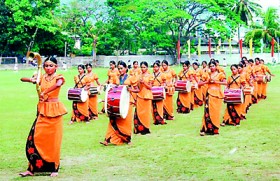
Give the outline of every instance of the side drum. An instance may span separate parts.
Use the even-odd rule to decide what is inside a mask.
[[[90,87],[89,90],[89,96],[93,96],[99,94],[100,94],[101,89],[100,89],[99,85],[98,87]]]
[[[128,91],[126,86],[122,85],[114,86],[116,85],[111,85],[107,87],[105,95],[105,105],[104,103],[105,112],[107,115],[108,116],[117,116],[122,118],[126,118],[129,108],[130,94]]]
[[[160,86],[154,86],[153,88],[152,86],[151,92],[152,90],[153,100],[161,100],[165,99],[166,95],[165,88]]]
[[[187,81],[181,80],[177,80],[175,83],[175,91],[186,92],[191,92],[192,85],[191,82],[186,80]]]
[[[88,92],[83,88],[71,88],[69,89],[68,90],[68,95],[67,93],[68,99],[68,100],[80,102],[86,102],[88,98]]]
[[[244,95],[242,89],[225,89],[224,92],[224,102],[227,103],[236,104],[240,104],[244,103]]]
[[[252,95],[254,91],[254,87],[245,87],[243,91],[244,93],[244,95]]]

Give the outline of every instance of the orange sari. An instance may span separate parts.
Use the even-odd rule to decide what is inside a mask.
[[[95,95],[89,96],[89,118],[90,120],[94,118],[95,116],[97,119],[98,115],[98,96],[97,94]],[[91,86],[95,86],[94,83],[94,82],[98,80],[98,78],[97,74],[93,73],[89,74],[86,75],[88,76]]]
[[[125,143],[130,143],[131,141],[132,130],[133,112],[134,99],[131,96],[130,101],[130,103],[128,113],[128,115],[124,118],[113,116],[109,116],[110,121],[108,125],[106,134],[105,139],[105,140],[107,143],[111,143],[115,145],[121,145]],[[133,76],[129,77],[127,77],[126,80],[122,80],[124,81],[124,85],[128,85],[133,87],[137,86],[137,79]]]
[[[196,88],[194,91],[194,108],[195,108],[199,107],[203,105],[203,91],[202,87],[199,86],[197,90]],[[203,74],[203,70],[198,68],[197,70],[193,70],[195,71],[195,75],[198,82],[194,82],[197,83],[202,79],[204,72]]]
[[[227,105],[223,118],[223,123],[227,125],[235,125],[233,126],[239,125],[242,118],[242,112],[243,104],[233,104],[227,103]],[[231,89],[240,89],[242,84],[245,84],[245,80],[243,76],[240,76],[238,73],[237,77],[229,76],[227,82],[228,87]]]
[[[166,118],[166,120],[173,120],[174,118],[173,98],[173,93],[174,95],[175,89],[173,83],[174,83],[173,80],[176,76],[176,74],[174,70],[169,67],[168,68],[166,71],[161,70],[166,79],[166,88],[167,86],[166,99],[164,101],[164,118]]]
[[[38,103],[37,110],[37,117],[34,122],[31,129],[27,139],[26,146],[26,155],[29,161],[29,165],[28,170],[31,172],[58,172],[60,163],[60,152],[62,139],[63,125],[63,115],[67,113],[65,106],[60,102],[58,98],[61,87],[60,87],[51,92],[46,95],[46,100]],[[63,75],[55,75],[53,79],[49,81],[46,80],[46,73],[41,79],[40,83],[42,92],[43,91],[53,86],[60,79],[64,80]]]
[[[220,120],[219,122],[220,117],[220,113],[222,106],[224,95],[220,84],[214,83],[210,84],[209,82],[208,87],[208,88],[206,93],[204,111],[204,115],[202,119],[202,127],[200,131],[210,135],[219,134]],[[225,76],[224,73],[218,73],[212,76],[210,74],[207,79],[208,81],[211,77],[211,80],[220,81],[221,81],[225,80]]]
[[[149,134],[150,132],[150,118],[152,99],[153,98],[151,90],[146,87],[143,83],[139,83],[139,93],[137,93],[136,107],[135,111],[134,120],[134,132],[135,134],[139,134],[139,133],[143,135],[145,134]],[[152,76],[148,73],[144,75],[142,74],[140,74],[140,79],[141,77],[143,81],[147,83],[151,83],[153,80]]]
[[[89,122],[89,100],[88,98],[85,102],[81,102],[73,101],[72,107],[73,109],[72,114],[71,121],[75,122],[79,122],[83,121],[85,122]],[[76,85],[75,87],[82,88],[89,84],[90,84],[90,82],[89,78],[85,75],[81,77],[79,76],[81,75],[78,75],[74,77],[74,81]]]
[[[163,114],[163,100],[152,100],[152,113],[155,126],[161,124],[159,125],[168,124],[164,121]],[[153,86],[163,86],[166,79],[165,79],[164,75],[160,72],[156,73],[158,74],[153,73],[153,80],[152,82]]]
[[[190,112],[193,108],[193,104],[192,103],[193,99],[193,94],[190,92],[178,92],[178,97],[176,103],[177,101],[177,112],[185,114],[190,113]],[[190,70],[185,71],[185,73],[182,69],[178,75],[179,80],[183,80],[185,81],[189,80],[189,72]]]

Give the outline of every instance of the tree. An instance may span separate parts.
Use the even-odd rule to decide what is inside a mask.
[[[270,49],[270,45],[272,38],[276,38],[274,39],[280,38],[280,34],[279,27],[280,29],[279,19],[280,21],[279,16],[276,8],[269,7],[271,8],[266,9],[268,10],[264,13],[263,18],[263,26],[259,27],[257,27],[254,29],[248,32],[245,37],[245,42],[248,43],[250,39],[253,39],[255,44],[255,47],[258,48],[261,46],[260,41],[263,41],[264,44],[269,47],[269,48],[268,52]]]
[[[233,0],[227,1],[227,2],[220,0],[211,1],[201,0],[184,0],[186,1],[178,0],[139,0],[131,1],[117,0],[119,1],[114,1],[113,6],[118,14],[131,24],[136,35],[139,36],[143,44],[144,45],[152,50],[160,48],[167,51],[175,60],[177,40],[184,36],[187,39],[194,35],[199,28],[205,31],[200,27],[205,26],[207,30],[219,24],[220,27],[229,27],[234,26],[235,19],[232,12],[230,10],[234,2]],[[222,28],[217,28],[215,32],[223,32]],[[219,17],[224,14],[225,20],[220,20]],[[185,42],[181,42],[181,44],[185,44]]]
[[[249,25],[249,24],[252,20],[254,15],[256,16],[260,15],[261,11],[261,5],[260,5],[257,3],[253,2],[249,0],[238,0],[234,5],[232,9],[240,18],[241,22],[239,23],[245,23],[245,25]],[[238,27],[238,40],[240,40],[240,24]]]

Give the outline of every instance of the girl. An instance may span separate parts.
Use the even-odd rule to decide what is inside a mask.
[[[191,111],[193,106],[192,101],[192,93],[190,92],[178,92],[177,105],[177,112],[180,113],[185,113],[185,114],[190,112]],[[183,64],[183,68],[178,75],[179,80],[190,81],[189,76],[190,78],[190,73],[189,66],[190,68],[190,63],[189,61],[185,61]]]
[[[223,99],[224,95],[222,90],[221,85],[226,85],[226,81],[224,73],[219,73],[216,67],[216,62],[214,61],[210,61],[209,64],[210,72],[207,77],[205,82],[201,82],[200,85],[207,84],[208,88],[206,92],[204,111],[204,113],[202,121],[202,127],[200,131],[200,135],[203,136],[206,134],[212,135],[217,134],[219,134],[219,130],[220,122],[219,120],[220,116],[220,112],[222,107]]]
[[[152,110],[154,122],[155,125],[159,125],[159,124],[163,125],[164,124],[168,124],[164,121],[163,114],[163,100],[152,100]],[[164,75],[160,72],[160,64],[159,62],[155,62],[153,65],[153,78],[152,85],[155,86],[165,86],[165,79]]]
[[[134,100],[131,96],[129,107],[128,114],[125,119],[120,117],[114,116],[109,116],[110,121],[109,122],[105,138],[106,139],[102,142],[99,143],[105,146],[106,146],[110,143],[116,145],[120,145],[125,143],[130,144],[131,144],[132,127],[133,113],[132,109],[133,109]],[[138,83],[136,77],[132,76],[128,76],[127,71],[127,66],[125,62],[120,62],[118,66],[119,74],[120,74],[118,82],[118,84],[123,85],[128,85],[128,90],[131,92],[135,92],[136,94],[139,90],[137,84]]]
[[[43,65],[45,73],[40,80],[39,85],[41,86],[41,90],[39,98],[39,102],[37,108],[37,116],[33,124],[28,137],[26,144],[26,154],[29,161],[28,168],[26,172],[20,173],[21,177],[29,176],[33,176],[35,172],[51,172],[51,177],[57,176],[59,168],[60,162],[60,151],[62,138],[63,124],[63,115],[67,113],[65,106],[59,100],[60,87],[64,84],[65,80],[61,74],[56,74],[57,66],[57,61],[54,57],[50,57],[45,60]],[[30,82],[34,83],[37,81],[33,78],[29,79],[23,78],[21,80],[25,82]]]
[[[90,120],[93,119],[95,120],[98,119],[98,96],[97,94],[95,95],[89,96],[89,118]],[[90,64],[86,64],[87,74],[87,76],[90,82],[90,87],[96,87],[94,83],[95,81],[98,86],[100,86],[100,85],[97,74],[93,73],[92,70],[92,65]]]
[[[233,125],[235,126],[240,124],[241,118],[242,108],[242,104],[237,104],[227,103],[227,105],[224,116],[223,117],[223,124],[222,122],[221,126],[229,125]],[[231,67],[232,75],[228,77],[227,84],[227,88],[230,89],[243,89],[243,88],[245,85],[245,79],[243,79],[244,77],[239,75],[238,69],[238,65],[236,64],[232,64]]]
[[[166,98],[164,101],[164,118],[166,118],[166,120],[174,120],[174,116],[173,99],[173,95],[175,91],[174,84],[176,80],[177,77],[175,71],[171,69],[168,65],[168,62],[165,60],[163,60],[162,63],[162,72],[166,79],[166,87],[167,89]]]
[[[147,72],[148,68],[148,63],[146,62],[142,62],[140,63],[141,69],[141,73],[139,76],[139,91],[137,94],[136,108],[134,118],[134,132],[135,134],[139,134],[139,133],[143,135],[151,133],[150,132],[150,116],[151,106],[152,94],[151,90],[152,84],[153,79],[151,75]]]
[[[194,90],[194,107],[198,107],[203,105],[203,95],[202,88],[199,86],[198,88]],[[195,78],[194,76],[196,83],[199,83],[200,81],[203,77],[203,70],[199,68],[199,66],[198,62],[194,62],[192,65],[195,72]]]
[[[79,122],[83,121],[84,122],[89,123],[89,108],[88,110],[89,105],[89,101],[88,98],[85,102],[81,102],[73,101],[72,108],[73,108],[71,120],[70,120],[69,124],[73,124],[75,122]],[[89,88],[90,84],[90,80],[88,76],[86,76],[85,72],[85,66],[83,65],[78,65],[78,70],[79,74],[75,76],[74,75],[75,88],[83,88],[87,91]]]
[[[133,61],[133,68],[129,71],[129,75],[132,76],[139,76],[137,75],[141,74],[141,70],[138,66],[138,61]]]

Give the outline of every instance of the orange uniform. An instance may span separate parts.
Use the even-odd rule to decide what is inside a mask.
[[[26,146],[26,154],[29,161],[29,166],[28,170],[31,172],[58,172],[59,167],[60,163],[60,151],[62,138],[63,124],[63,115],[67,113],[65,106],[60,102],[58,98],[60,91],[61,86],[47,94],[45,101],[38,103],[38,109],[37,117],[31,128],[27,141]],[[52,80],[47,81],[46,78],[46,73],[41,79],[40,83],[42,92],[56,84],[59,79],[65,80],[62,75],[55,75]]]

